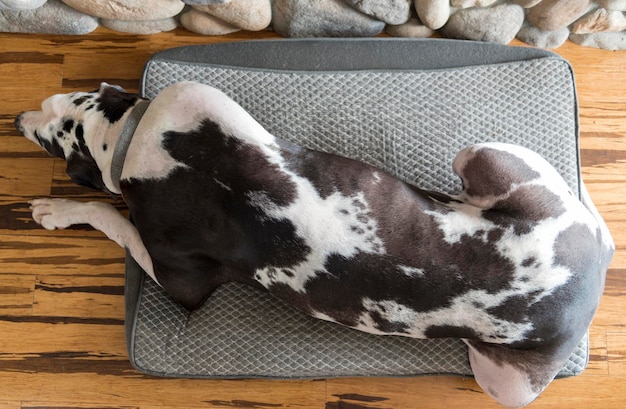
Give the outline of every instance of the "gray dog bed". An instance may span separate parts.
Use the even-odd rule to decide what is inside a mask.
[[[242,42],[177,48],[156,54],[146,63],[141,92],[150,99],[171,83],[187,80],[205,83],[221,89],[238,102],[274,135],[314,149],[328,151],[368,162],[422,188],[457,193],[461,184],[450,168],[455,152],[474,142],[495,141],[516,143],[534,149],[556,167],[575,192],[583,193],[579,174],[577,101],[571,65],[556,55],[542,50],[451,40],[345,39],[314,39]],[[347,376],[404,376],[426,374],[472,375],[465,345],[458,339],[420,340],[391,336],[373,336],[306,316],[264,293],[237,283],[222,285],[201,309],[190,313],[174,302],[128,258],[127,263],[126,307],[127,342],[130,360],[137,369],[148,374],[179,377],[239,378],[244,377],[311,378]],[[582,372],[587,363],[588,349],[586,336],[559,375],[570,376]]]

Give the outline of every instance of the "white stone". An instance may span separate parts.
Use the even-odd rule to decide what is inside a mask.
[[[592,0],[543,0],[535,6],[528,9],[526,17],[529,22],[540,29],[547,31],[554,31],[568,26],[586,13],[592,5]]]
[[[17,11],[13,10],[0,10],[0,32],[33,33],[67,35],[75,35],[86,34],[93,31],[99,26],[97,18],[84,14],[65,5],[59,0],[50,0],[37,9]]]
[[[444,26],[450,16],[450,4],[449,0],[415,0],[415,8],[418,16],[421,22],[428,27],[434,30],[437,30]]]
[[[440,32],[444,37],[482,41],[494,42],[506,44],[513,40],[520,29],[524,21],[524,9],[517,4],[503,3],[496,6],[487,8],[471,8],[459,10],[451,16],[448,22]]]
[[[602,7],[609,10],[626,11],[626,0],[597,0],[597,3]]]
[[[567,27],[554,31],[543,31],[529,23],[525,23],[517,34],[518,39],[530,45],[541,48],[547,49],[558,48],[567,41],[570,31]]]
[[[67,5],[83,13],[97,17],[108,19],[123,20],[156,20],[176,16],[185,7],[185,3],[179,0],[61,0]]]
[[[272,5],[270,0],[233,0],[228,3],[216,5],[192,6],[195,9],[211,15],[233,26],[250,31],[259,31],[265,29],[270,25],[272,17]]]
[[[570,40],[579,45],[615,51],[618,50],[626,50],[626,31],[622,31],[620,32],[609,32],[585,34],[570,34]]]
[[[172,17],[168,18],[156,20],[124,20],[102,19],[100,21],[101,25],[112,30],[125,33],[144,35],[170,31],[176,29],[178,25],[176,19]]]
[[[499,0],[451,0],[450,3],[452,7],[459,8],[482,7],[489,6]]]
[[[0,10],[32,10],[40,7],[45,4],[47,0],[0,0]]]
[[[575,22],[572,28],[572,33],[579,34],[585,34],[599,32],[609,31],[613,32],[626,30],[626,17],[622,11],[609,11],[603,8],[598,8]]]
[[[411,15],[411,6],[412,0],[344,0],[351,6],[363,13],[390,24],[397,25],[402,24],[407,22]]]
[[[223,4],[228,3],[232,0],[181,0],[185,3],[191,5],[206,5]]]
[[[273,0],[272,11],[272,27],[278,34],[288,37],[365,37],[377,35],[384,29],[385,23],[360,12],[351,7],[342,0]]]
[[[524,8],[528,8],[533,7],[538,4],[542,0],[513,0],[513,2],[523,7]]]
[[[409,21],[400,25],[386,25],[385,32],[390,35],[396,37],[422,38],[426,38],[432,36],[435,31],[422,24],[418,18],[413,17],[409,19]]]
[[[183,14],[180,18],[181,23],[183,27],[192,32],[203,35],[224,35],[242,30],[240,28],[227,23],[226,22],[208,14],[195,9],[191,9]]]

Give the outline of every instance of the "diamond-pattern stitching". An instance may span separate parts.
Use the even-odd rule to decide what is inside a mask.
[[[235,99],[273,134],[309,147],[359,159],[384,169],[406,181],[427,189],[455,192],[461,187],[451,171],[451,162],[456,152],[466,145],[481,141],[497,141],[517,143],[536,150],[557,168],[574,191],[578,192],[577,131],[576,102],[571,73],[566,63],[555,58],[502,64],[461,68],[452,70],[384,72],[380,71],[318,72],[267,71],[195,65],[172,61],[151,61],[146,71],[144,94],[152,98],[163,88],[175,82],[190,80],[209,84],[221,89]],[[147,280],[141,296],[133,341],[135,364],[147,372],[179,376],[235,377],[264,376],[288,378],[369,375],[405,375],[447,373],[471,375],[465,346],[459,339],[420,340],[398,337],[382,337],[370,335],[307,317],[265,294],[238,284],[224,285],[211,297],[203,308],[190,314],[169,299],[156,285]],[[585,337],[561,373],[564,377],[582,372],[587,362],[587,341]]]

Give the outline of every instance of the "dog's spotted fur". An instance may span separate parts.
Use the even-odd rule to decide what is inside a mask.
[[[547,162],[528,149],[506,144],[488,143],[471,146],[459,152],[452,166],[463,181],[464,190],[456,197],[414,188],[364,163],[304,148],[273,137],[232,100],[213,88],[193,83],[180,83],[167,88],[153,101],[138,126],[128,150],[120,182],[121,192],[116,190],[110,176],[112,154],[123,123],[139,97],[105,84],[96,92],[55,96],[43,102],[42,111],[24,113],[15,120],[19,131],[51,153],[68,160],[68,173],[79,183],[124,195],[136,228],[112,209],[100,204],[41,199],[33,202],[33,218],[49,230],[78,223],[90,223],[127,248],[145,270],[177,300],[190,309],[199,307],[219,284],[234,280],[261,287],[313,316],[376,334],[394,334],[419,338],[458,337],[467,342],[472,370],[483,389],[505,406],[522,406],[532,401],[556,375],[587,330],[598,304],[614,247],[609,232],[594,208],[586,208]]]

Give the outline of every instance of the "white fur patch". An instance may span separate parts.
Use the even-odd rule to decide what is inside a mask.
[[[162,147],[163,135],[168,132],[186,133],[197,129],[204,119],[209,119],[220,126],[225,134],[232,135],[245,142],[264,145],[266,153],[272,150],[267,147],[274,143],[274,138],[241,107],[221,91],[208,86],[190,82],[180,82],[166,88],[154,99],[137,128],[132,142],[129,147],[127,156],[133,160],[125,163],[121,178],[154,179],[166,178],[173,170],[187,167],[187,165],[177,161]]]
[[[482,209],[463,203],[452,202],[446,205],[442,205],[453,211],[447,212],[448,213],[431,210],[425,210],[424,213],[431,216],[436,222],[439,228],[443,233],[445,241],[450,244],[454,244],[460,242],[463,237],[479,237],[486,242],[488,232],[496,227],[495,224],[482,217]],[[482,232],[480,236],[476,236],[478,232]]]
[[[359,319],[359,324],[354,328],[374,334],[390,334],[378,329],[372,314],[376,315],[389,322],[402,324],[406,327],[405,331],[393,334],[422,338],[426,338],[426,331],[431,327],[445,326],[464,327],[470,328],[485,341],[496,343],[507,343],[524,340],[526,332],[532,329],[532,323],[514,323],[495,317],[487,312],[488,308],[500,305],[506,297],[504,294],[497,295],[488,293],[482,290],[474,290],[466,293],[454,299],[450,306],[426,312],[418,312],[393,300],[374,300],[367,298],[363,299],[364,312]],[[493,334],[500,335],[497,339]]]
[[[421,277],[425,275],[425,271],[423,269],[404,265],[397,265],[396,267],[403,273],[407,276],[410,277]]]
[[[362,192],[349,197],[336,192],[323,199],[308,180],[292,175],[293,180],[297,186],[297,197],[293,204],[283,207],[277,206],[261,195],[250,196],[250,203],[259,208],[270,218],[280,220],[285,219],[293,223],[297,235],[305,240],[311,251],[303,262],[287,269],[270,266],[256,271],[255,277],[265,288],[277,283],[286,284],[298,292],[304,292],[306,282],[320,273],[328,273],[325,267],[326,260],[331,254],[349,258],[360,252],[378,254],[385,254],[384,242],[376,235],[377,222],[369,216],[369,207]]]

